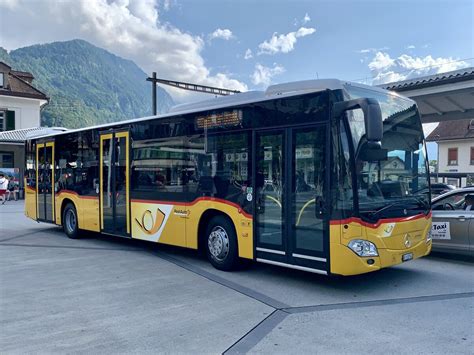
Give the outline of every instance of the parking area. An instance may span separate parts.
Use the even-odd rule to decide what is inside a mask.
[[[194,251],[92,234],[80,240],[69,240],[57,226],[36,223],[24,217],[22,201],[0,205],[0,349],[5,353],[93,352],[146,353],[166,352],[195,353],[389,353],[400,352],[469,354],[474,347],[474,264],[468,260],[431,256],[372,274],[334,279],[298,271],[253,263],[235,272],[227,273],[216,270]]]

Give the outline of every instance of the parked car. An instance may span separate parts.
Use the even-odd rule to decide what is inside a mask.
[[[474,256],[474,187],[469,187],[450,191],[433,199],[432,202],[432,219],[433,223],[431,232],[433,240],[433,251],[440,251]]]
[[[456,189],[454,186],[448,184],[440,183],[431,183],[431,192],[432,196],[438,196],[445,193],[450,191]]]

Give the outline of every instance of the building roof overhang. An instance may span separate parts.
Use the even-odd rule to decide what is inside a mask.
[[[460,120],[474,118],[474,67],[472,67],[450,72],[385,84],[377,86],[385,89],[395,91],[416,101],[422,118],[423,123],[447,121],[448,120]]]

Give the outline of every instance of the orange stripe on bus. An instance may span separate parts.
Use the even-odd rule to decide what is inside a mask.
[[[417,215],[406,217],[391,218],[385,219],[381,219],[376,223],[374,224],[366,222],[357,217],[353,217],[341,220],[331,220],[329,225],[335,225],[348,224],[354,222],[370,228],[378,228],[382,224],[387,223],[400,222],[404,222],[411,221],[423,218],[428,219],[431,217],[431,212],[427,215],[422,213]]]
[[[77,192],[69,190],[62,190],[55,194],[56,197],[58,197],[62,194],[71,194],[75,195],[79,198],[84,199],[98,199],[98,196],[87,196],[79,195]]]

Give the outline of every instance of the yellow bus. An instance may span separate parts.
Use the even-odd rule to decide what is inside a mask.
[[[431,250],[431,218],[429,172],[423,131],[416,104],[411,100],[381,89],[337,80],[330,79],[304,81],[271,86],[265,91],[248,92],[175,107],[167,114],[33,137],[26,142],[26,215],[35,220],[60,225],[71,239],[89,231],[167,244],[205,251],[211,264],[222,270],[230,270],[244,259],[322,274],[353,275],[377,270],[427,255]]]

